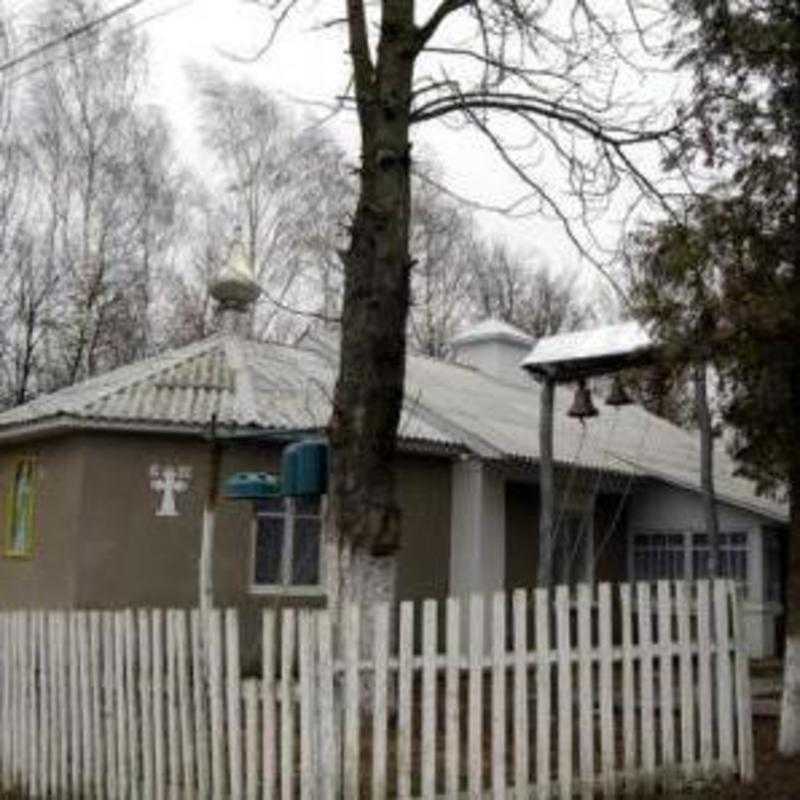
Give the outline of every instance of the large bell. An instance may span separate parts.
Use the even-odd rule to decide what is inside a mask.
[[[616,374],[613,379],[609,393],[605,401],[606,405],[616,407],[633,404],[633,400],[628,393],[620,376]]]
[[[567,412],[569,416],[582,420],[586,418],[598,416],[598,411],[593,403],[590,390],[586,384],[586,380],[582,378],[578,380],[572,405]]]

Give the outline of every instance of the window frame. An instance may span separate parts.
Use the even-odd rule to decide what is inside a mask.
[[[291,578],[295,521],[297,517],[316,518],[312,515],[296,513],[296,499],[291,497],[284,498],[284,508],[282,513],[260,511],[256,509],[251,521],[251,541],[249,565],[249,591],[251,595],[270,596],[318,597],[325,595],[325,574],[324,541],[322,526],[325,514],[326,496],[321,496],[319,504],[318,517],[320,526],[318,584],[291,584]],[[258,534],[259,518],[264,516],[283,517],[284,522],[281,555],[281,583],[256,583],[257,538]]]
[[[24,456],[15,461],[8,487],[5,494],[5,532],[3,546],[3,558],[29,560],[34,558],[37,541],[36,511],[37,503],[37,479],[38,469],[36,456]],[[23,549],[15,548],[13,544],[13,529],[17,515],[16,503],[17,485],[17,480],[22,468],[27,466],[29,470],[30,482],[29,492],[26,503],[29,520],[29,527],[27,540]]]
[[[660,580],[683,580],[691,583],[705,578],[696,576],[698,555],[708,548],[708,544],[700,544],[695,540],[706,535],[705,531],[692,528],[658,529],[637,528],[629,530],[628,547],[628,579],[632,582],[647,582],[654,583]],[[638,577],[637,538],[656,539],[658,536],[664,539],[681,537],[681,544],[678,548],[675,542],[664,541],[663,545],[659,550],[653,542],[646,551],[651,560],[660,556],[673,556],[682,553],[682,575],[669,577]],[[748,598],[752,590],[751,583],[751,566],[752,556],[748,531],[737,527],[729,530],[720,531],[720,553],[723,564],[732,564],[731,553],[737,553],[744,556],[744,578],[730,577],[743,591],[743,597]]]

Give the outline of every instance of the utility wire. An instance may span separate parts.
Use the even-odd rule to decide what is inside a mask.
[[[73,39],[83,35],[141,4],[148,0],[130,0],[100,16],[90,20],[68,31],[0,64],[0,74],[5,72],[48,51],[68,42]]]
[[[12,86],[24,79],[53,65],[66,60],[73,55],[78,55],[87,50],[92,46],[93,42],[90,42],[84,46],[72,51],[72,53],[55,57],[42,62],[24,71],[17,74],[12,78],[6,82],[5,86]],[[141,27],[153,21],[167,16],[192,4],[196,0],[183,0],[183,1],[159,11],[153,13],[146,17],[133,21],[128,27],[132,30]],[[138,0],[138,2],[144,2],[144,0]]]

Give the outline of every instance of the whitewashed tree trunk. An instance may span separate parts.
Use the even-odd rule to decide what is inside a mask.
[[[787,636],[784,660],[784,672],[779,743],[779,751],[784,755],[792,755],[800,753],[800,636]]]
[[[790,505],[789,560],[785,598],[786,630],[786,642],[784,660],[784,683],[778,747],[782,755],[794,755],[800,753],[800,538],[800,459],[791,465],[789,484]]]

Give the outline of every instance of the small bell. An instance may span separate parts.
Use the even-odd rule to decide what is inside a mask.
[[[609,393],[605,401],[606,405],[616,407],[633,404],[633,401],[626,389],[620,375],[615,375],[613,379]]]
[[[587,386],[584,378],[578,380],[572,405],[567,412],[569,416],[582,420],[586,418],[598,416],[598,410],[593,404],[590,390]]]

